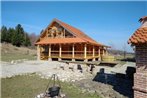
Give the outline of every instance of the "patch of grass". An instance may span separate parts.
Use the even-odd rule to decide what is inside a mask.
[[[27,47],[17,47],[10,44],[8,44],[2,43],[1,48],[1,60],[4,61],[9,62],[13,60],[24,59],[32,60],[36,59],[36,49],[31,49]]]
[[[123,55],[115,56],[116,61],[120,62],[118,63],[122,65],[126,64],[127,61],[130,62],[132,61],[126,59],[133,59],[134,57],[135,56],[131,54],[127,54],[126,57],[126,58],[125,60]]]
[[[36,75],[32,74],[30,77],[30,75],[26,75],[18,76],[20,75],[10,78],[2,78],[1,81],[2,85],[1,86],[2,91],[1,89],[2,98],[34,98],[36,95],[44,92],[49,81],[49,79],[43,79]],[[77,87],[69,83],[61,82],[62,92],[64,92],[68,98],[100,98],[100,97],[94,94],[86,93],[82,93],[82,91]]]
[[[23,59],[34,60],[36,59],[36,56],[32,55],[22,54],[18,53],[20,54],[14,53],[4,53],[6,54],[2,53],[1,54],[1,60],[4,61],[9,62],[13,60]]]
[[[122,55],[118,55],[120,56],[115,56],[116,60],[120,61],[124,59],[124,56]],[[134,58],[135,56],[136,55],[128,54],[127,54],[125,58]]]

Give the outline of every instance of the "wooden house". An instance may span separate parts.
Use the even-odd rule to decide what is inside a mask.
[[[88,36],[78,29],[59,20],[55,19],[48,25],[48,26],[41,34],[39,38],[36,42],[37,48],[37,55],[38,59],[45,60],[51,60],[55,59],[60,60],[74,60],[72,61],[78,60],[83,61],[87,61],[94,60],[92,61],[98,60],[100,59],[102,55],[106,55],[107,53],[107,51],[106,51],[108,47],[104,45],[97,42]]]

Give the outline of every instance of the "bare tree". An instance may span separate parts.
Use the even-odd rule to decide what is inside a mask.
[[[126,58],[126,52],[127,54],[126,48],[127,48],[125,43],[123,46],[123,55],[125,60]]]
[[[35,46],[35,43],[39,36],[34,33],[31,33],[29,36],[31,43],[32,46]]]

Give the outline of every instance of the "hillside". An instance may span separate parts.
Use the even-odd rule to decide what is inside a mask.
[[[8,61],[9,62],[13,60],[28,59],[36,59],[36,50],[34,49],[30,49],[26,47],[17,47],[10,44],[1,43],[1,60],[4,61]]]

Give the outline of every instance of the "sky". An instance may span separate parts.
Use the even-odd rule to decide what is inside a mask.
[[[134,33],[136,29],[140,27],[141,23],[137,21],[142,17],[147,15],[147,2],[145,1],[69,1],[71,2],[65,1],[21,1],[23,2],[17,1],[2,1],[1,4],[1,16],[2,22],[1,26],[4,25],[8,27],[14,27],[18,24],[21,24],[25,31],[29,33],[35,33],[39,35],[41,30],[46,28],[54,18],[56,18],[75,27],[79,29],[92,38],[98,42],[110,46],[114,49],[116,49],[123,50],[124,45],[128,51],[133,53],[133,49],[127,43],[128,40],[130,36]]]

